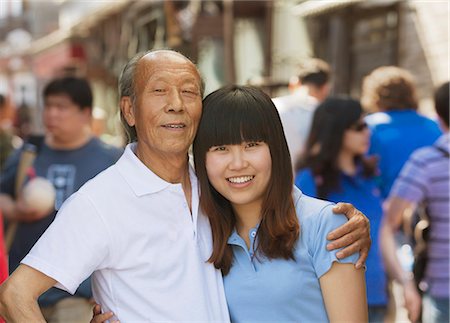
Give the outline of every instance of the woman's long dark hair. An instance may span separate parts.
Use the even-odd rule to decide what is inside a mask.
[[[329,193],[340,189],[340,182],[339,180],[341,172],[338,165],[338,157],[343,145],[343,139],[345,131],[359,120],[363,114],[361,104],[357,101],[349,98],[341,97],[332,97],[327,99],[316,108],[311,128],[304,152],[296,166],[297,171],[304,168],[310,168],[316,180],[317,196],[326,199]],[[374,162],[361,156],[356,156],[354,161],[362,164],[363,168],[363,173],[366,177],[375,174],[375,167]]]
[[[262,141],[268,144],[272,160],[272,172],[262,207],[262,219],[257,232],[258,244],[255,251],[269,258],[275,258],[294,259],[293,253],[294,247],[299,235],[299,225],[295,210],[292,196],[293,180],[290,155],[278,113],[271,99],[265,93],[258,89],[245,86],[227,86],[208,95],[203,102],[203,113],[193,147],[195,167],[201,190],[200,205],[209,218],[211,224],[213,239],[213,252],[209,260],[226,275],[230,270],[232,263],[232,250],[227,241],[236,225],[236,218],[230,202],[214,189],[207,177],[206,164],[206,154],[210,147],[219,145],[240,144],[244,141]]]

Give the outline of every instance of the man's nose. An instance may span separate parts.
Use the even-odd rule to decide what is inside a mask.
[[[178,90],[179,89],[171,89],[169,92],[168,97],[167,108],[167,112],[171,111],[175,112],[179,112],[184,110],[184,106],[181,94]]]
[[[48,116],[53,116],[57,114],[59,109],[56,106],[52,105],[48,105],[44,107],[44,113]]]

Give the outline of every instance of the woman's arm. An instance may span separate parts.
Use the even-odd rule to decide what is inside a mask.
[[[397,243],[394,235],[398,231],[403,219],[403,215],[407,209],[413,210],[415,207],[415,203],[396,196],[391,196],[385,204],[386,211],[381,223],[379,235],[379,241],[385,267],[387,273],[390,278],[397,281],[403,288],[405,302],[405,306],[408,312],[409,319],[414,322],[420,318],[420,313],[422,304],[421,297],[414,281],[413,273],[404,270],[397,255]]]
[[[368,322],[368,317],[364,269],[356,269],[353,264],[343,264],[334,262],[330,270],[319,279],[327,313],[330,322]]]

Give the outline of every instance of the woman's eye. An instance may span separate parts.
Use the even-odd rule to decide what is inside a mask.
[[[225,151],[226,149],[226,147],[224,146],[216,146],[212,147],[208,150],[211,151]]]
[[[250,142],[246,144],[246,147],[249,148],[254,147],[259,145],[259,143],[257,142]]]

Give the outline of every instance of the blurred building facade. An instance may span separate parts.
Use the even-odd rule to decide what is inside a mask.
[[[395,65],[409,70],[416,78],[421,105],[424,110],[431,105],[431,95],[437,85],[449,80],[449,2],[444,0],[440,1],[396,1],[390,0],[378,1],[350,0],[324,3],[309,1],[297,5],[294,9],[295,13],[305,21],[313,48],[314,54],[330,62],[336,76],[333,89],[337,93],[347,93],[359,98],[361,87],[361,79],[376,67],[387,65]]]
[[[425,3],[421,1],[384,1],[368,0],[314,1],[285,0],[261,1],[207,0],[200,1],[146,0],[107,0],[87,1],[65,0],[7,0],[0,2],[0,93],[5,93],[17,107],[26,104],[39,110],[41,105],[40,91],[47,81],[56,75],[67,74],[83,75],[89,78],[94,88],[95,104],[94,114],[100,122],[96,125],[98,132],[114,135],[120,132],[117,120],[117,78],[125,62],[137,52],[155,48],[171,48],[181,51],[197,63],[206,81],[208,93],[226,83],[249,83],[261,85],[272,95],[281,95],[296,66],[303,58],[317,56],[330,62],[334,70],[333,92],[358,96],[362,77],[376,67],[382,65],[397,65],[408,69],[417,77],[420,97],[425,106],[434,86],[448,79],[448,32],[449,8],[446,0]]]

